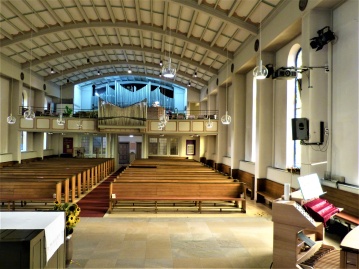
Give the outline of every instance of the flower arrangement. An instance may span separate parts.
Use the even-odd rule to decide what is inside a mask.
[[[75,203],[60,203],[57,201],[55,201],[54,210],[61,211],[65,211],[66,215],[66,224],[65,222],[66,228],[66,236],[73,234],[73,230],[76,225],[80,220],[79,215],[81,210],[79,206]]]

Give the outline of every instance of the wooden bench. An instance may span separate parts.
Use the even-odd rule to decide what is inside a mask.
[[[238,170],[238,179],[240,182],[244,182],[246,185],[247,190],[250,191],[250,196],[251,200],[254,200],[255,186],[255,178],[253,174],[247,172],[242,170]]]
[[[15,210],[15,203],[20,202],[22,207],[25,202],[42,202],[46,203],[55,201],[54,194],[58,197],[61,197],[61,182],[47,181],[40,181],[22,180],[14,181],[0,180],[0,202],[8,204],[8,210]]]
[[[241,212],[246,212],[246,200],[245,187],[243,183],[236,182],[234,183],[216,183],[184,182],[147,182],[143,183],[125,182],[111,182],[109,193],[110,200],[109,207],[109,214],[113,210],[115,206],[118,206],[120,201],[153,201],[156,213],[158,210],[158,202],[162,202],[166,201],[173,202],[185,201],[190,202],[194,202],[199,212],[202,213],[202,202],[215,201],[234,202],[235,207],[239,207],[239,202],[241,202]]]
[[[349,192],[335,188],[323,185],[322,187],[324,192],[326,192],[321,198],[325,199],[329,202],[335,206],[339,208],[343,208],[343,211],[334,215],[333,218],[343,223],[349,227],[347,228],[355,227],[359,225],[359,195],[356,193]]]
[[[284,193],[284,185],[268,179],[264,178],[258,178],[257,181],[257,192],[256,190],[257,196],[257,202],[263,203],[267,200],[270,204],[275,200],[279,198],[281,198]]]

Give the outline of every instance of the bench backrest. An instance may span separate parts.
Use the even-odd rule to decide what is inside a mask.
[[[273,197],[278,198],[282,197],[282,196],[284,193],[284,185],[280,183],[264,178],[258,178],[257,181],[257,191],[260,192],[265,192],[270,193]]]
[[[326,192],[321,198],[325,199],[329,202],[335,206],[340,208],[344,208],[343,212],[347,213],[358,218],[359,218],[359,196],[358,194],[349,192],[323,185],[322,187],[324,192]]]
[[[43,182],[21,181],[18,182],[0,182],[0,199],[7,197],[8,198],[12,197],[18,199],[22,197],[24,198],[31,198],[35,199],[40,198],[46,198],[51,199],[56,192],[57,182]]]
[[[238,182],[230,183],[206,183],[174,182],[154,182],[152,183],[148,182],[144,183],[122,182],[112,182],[110,186],[110,194],[116,194],[116,198],[120,198],[137,197],[141,198],[166,197],[227,197],[238,198],[244,189],[243,184]]]

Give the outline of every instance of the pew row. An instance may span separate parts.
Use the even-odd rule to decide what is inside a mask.
[[[22,207],[26,202],[47,203],[53,203],[56,197],[61,197],[61,191],[62,181],[36,181],[26,180],[12,181],[2,180],[0,183],[0,202],[8,204],[7,209],[10,210],[15,210],[15,202],[20,202]]]
[[[258,178],[257,181],[257,192],[256,190],[257,196],[257,202],[264,203],[268,201],[270,205],[275,200],[281,198],[284,193],[284,185],[280,183],[264,178]]]
[[[247,172],[242,170],[238,170],[238,179],[240,182],[244,182],[246,185],[247,191],[251,192],[250,193],[250,199],[253,200],[254,200],[255,186],[255,178],[253,174]]]
[[[323,191],[326,193],[321,197],[335,206],[339,208],[344,208],[341,212],[334,215],[333,218],[345,224],[348,228],[355,227],[359,225],[359,194],[345,191],[335,188],[323,185],[322,184]]]
[[[109,195],[110,200],[109,205],[109,214],[117,207],[121,208],[120,202],[126,201],[139,202],[154,202],[154,207],[156,214],[162,202],[173,202],[174,207],[176,202],[193,202],[198,212],[202,213],[203,206],[203,202],[214,202],[218,201],[225,202],[229,202],[237,208],[239,208],[239,202],[241,202],[241,212],[246,213],[246,201],[245,184],[240,182],[224,183],[192,182],[121,182],[115,181],[110,184]]]

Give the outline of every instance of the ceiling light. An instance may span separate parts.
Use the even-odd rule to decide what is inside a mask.
[[[228,115],[228,111],[226,111],[225,115],[222,116],[221,120],[222,124],[229,125],[231,122],[231,117],[232,116]]]
[[[32,52],[33,50],[31,46],[31,53],[30,66],[29,70],[30,74],[29,82],[30,84],[29,97],[28,102],[29,106],[27,110],[23,113],[25,119],[28,120],[33,120],[35,118],[35,114],[33,110],[31,108],[31,95],[32,91],[31,86],[32,82],[31,84],[32,78],[31,74],[32,58]],[[32,42],[32,30],[31,32],[31,44]]]
[[[51,69],[51,74],[53,74],[54,73],[54,69],[52,67]]]
[[[57,119],[57,124],[61,126],[63,126],[65,123],[65,119],[63,117],[63,112],[61,111]],[[61,109],[63,109],[62,106],[62,83],[60,86],[60,97]],[[63,68],[62,70],[62,79],[63,77]],[[62,57],[62,52],[61,55]]]
[[[191,82],[189,81],[187,85],[189,88],[191,86]]]
[[[171,58],[169,58],[169,61],[165,64],[163,65],[162,70],[162,75],[167,78],[174,78],[176,74],[176,70],[172,64],[171,62]]]
[[[167,63],[163,64],[162,69],[162,75],[167,78],[174,78],[176,74],[176,68],[174,68],[173,64],[172,66],[170,54],[171,50],[170,43],[170,39],[169,42],[169,47],[168,51],[169,55],[169,58]],[[171,25],[169,26],[170,32],[170,38],[171,36]],[[170,21],[171,23],[171,20]]]
[[[259,43],[259,61],[258,65],[254,68],[253,73],[254,78],[259,79],[264,79],[267,77],[268,73],[268,69],[262,64],[261,53],[261,21],[262,19],[260,15],[259,30],[259,41],[257,38],[257,40]]]
[[[159,75],[159,77],[162,77],[162,72],[160,72]]]
[[[163,65],[163,61],[161,59],[159,65],[162,66]]]
[[[128,71],[129,74],[133,73],[132,72],[131,68],[129,68]]]
[[[231,123],[231,117],[232,116],[228,115],[228,83],[226,80],[226,112],[224,116],[222,116],[221,120],[222,124],[223,124],[227,125]],[[226,77],[228,80],[228,68],[229,64],[228,55],[228,42],[227,44],[227,67],[226,65],[227,73]]]
[[[206,128],[209,129],[213,127],[213,123],[210,119],[210,117],[208,117],[208,122],[206,122]]]
[[[312,49],[316,49],[316,51],[320,50],[324,47],[323,46],[327,44],[333,40],[335,40],[335,36],[333,32],[331,31],[329,26],[327,26],[317,31],[318,35],[318,37],[311,38],[310,41],[311,39],[310,45]]]
[[[98,75],[100,75],[100,71],[98,69],[97,74]]]
[[[58,117],[57,120],[57,124],[62,126],[63,125],[65,124],[65,119],[63,119],[63,113],[61,112]]]
[[[16,123],[16,119],[12,114],[12,100],[13,84],[13,77],[12,80],[10,90],[10,114],[7,118],[7,123],[10,124],[14,124]]]
[[[194,75],[192,76],[197,77],[197,72],[194,72]]]
[[[253,76],[257,79],[264,79],[266,78],[268,74],[268,70],[262,63],[262,59],[259,60],[259,65],[255,67],[255,69],[253,71]]]

